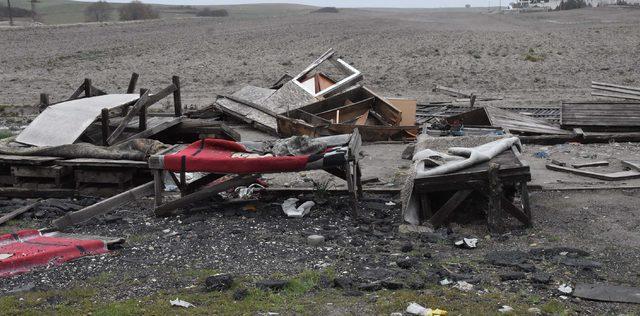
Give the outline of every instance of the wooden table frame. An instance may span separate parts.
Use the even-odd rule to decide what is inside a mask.
[[[420,217],[422,221],[428,220],[435,226],[442,226],[450,215],[459,210],[461,205],[472,193],[477,192],[489,198],[490,204],[489,217],[499,212],[492,211],[491,208],[500,208],[527,226],[532,226],[532,221],[527,182],[531,180],[529,166],[519,158],[517,150],[514,146],[511,150],[506,151],[489,161],[455,173],[428,177],[415,180],[413,192],[418,197],[420,209]],[[434,212],[430,195],[454,191],[454,193],[447,201]],[[512,199],[506,197],[503,191],[504,187],[512,188],[520,192],[522,205],[515,205]],[[492,176],[491,165],[495,168]]]

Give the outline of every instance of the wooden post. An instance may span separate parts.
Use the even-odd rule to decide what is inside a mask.
[[[127,91],[128,94],[132,94],[135,91],[137,83],[139,76],[139,74],[134,72],[131,77],[130,80]]]
[[[9,18],[10,22],[10,26],[14,26],[13,18],[12,13],[12,11],[11,0],[7,0],[8,10]]]
[[[41,93],[40,96],[40,101],[39,110],[40,112],[44,111],[48,106],[49,108],[50,103],[49,99],[49,95],[45,93]]]
[[[173,84],[175,85],[176,89],[173,93],[174,98],[174,102],[175,116],[178,117],[182,116],[182,111],[181,94],[180,77],[176,76],[173,76],[172,79]]]
[[[503,187],[498,173],[501,165],[494,163],[490,163],[487,173],[488,173],[489,199],[487,214],[487,219],[489,230],[496,233],[501,233],[505,230],[504,217],[504,213],[502,209],[502,205]]]
[[[145,131],[147,128],[147,107],[146,105],[142,105],[142,106],[139,110],[139,132]],[[143,96],[146,92],[147,94],[148,89],[140,89],[140,96]]]
[[[84,81],[84,87],[85,97],[91,97],[92,93],[91,88],[92,90],[92,84],[91,79],[85,78]]]
[[[104,146],[108,146],[109,130],[109,111],[107,108],[103,108],[101,112],[102,136],[102,141]]]
[[[180,185],[179,183],[181,193],[184,194],[187,185],[186,180],[186,156],[183,155],[181,158],[181,162],[180,179]]]

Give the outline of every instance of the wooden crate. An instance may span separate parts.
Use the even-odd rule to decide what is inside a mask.
[[[70,186],[73,181],[72,173],[69,167],[55,165],[51,166],[15,165],[11,167],[11,173],[13,180],[14,186],[24,188],[32,188],[36,189],[51,188],[61,188]]]

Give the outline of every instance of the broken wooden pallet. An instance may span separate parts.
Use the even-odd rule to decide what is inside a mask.
[[[547,169],[557,171],[569,173],[581,176],[593,178],[601,180],[610,181],[614,181],[636,179],[640,178],[640,172],[634,170],[628,171],[624,171],[609,173],[602,173],[589,171],[568,167],[561,166],[553,164],[547,164],[546,167]]]

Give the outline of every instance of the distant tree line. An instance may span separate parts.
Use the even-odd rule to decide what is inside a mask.
[[[117,11],[118,11],[119,20],[124,21],[138,20],[155,19],[159,18],[159,13],[151,5],[142,3],[143,2],[135,0],[131,2],[118,7]],[[106,1],[100,0],[100,1],[90,4],[85,10],[86,21],[91,22],[102,22],[111,20],[111,17],[114,10],[113,6]]]
[[[209,8],[204,8],[196,13],[196,16],[203,17],[225,17],[229,16],[229,14],[227,10],[223,9],[218,9],[214,10]]]
[[[12,6],[11,11],[13,17],[30,17],[33,15],[32,11],[25,9],[21,8],[17,8]],[[9,8],[2,3],[1,5],[0,3],[0,17],[4,18],[8,18],[9,16]]]
[[[589,7],[591,6],[584,1],[586,0],[562,0],[557,8],[557,10],[569,10]]]

